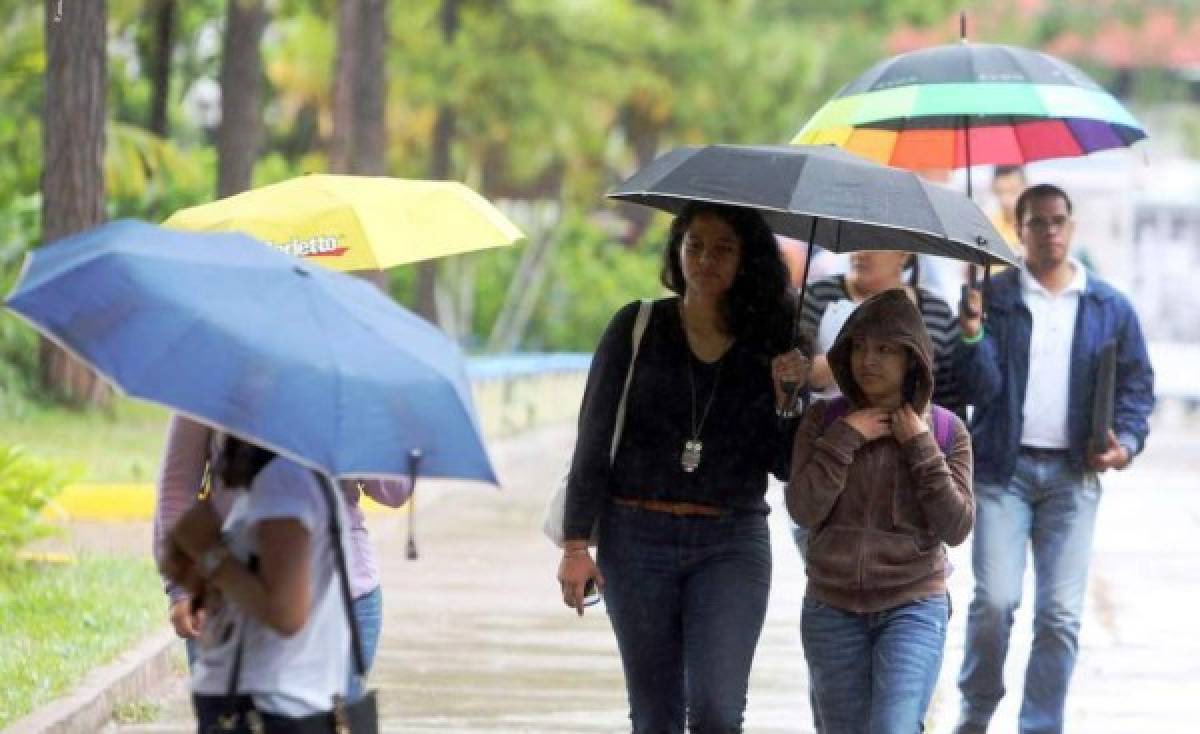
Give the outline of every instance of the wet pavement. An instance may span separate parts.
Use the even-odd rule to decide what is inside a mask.
[[[544,429],[494,446],[494,458],[505,486],[501,492],[485,486],[427,482],[418,488],[417,528],[421,559],[405,561],[405,516],[371,517],[385,584],[385,628],[371,683],[380,690],[382,730],[412,732],[628,732],[620,663],[602,607],[592,608],[582,620],[562,606],[554,577],[558,553],[540,533],[542,505],[554,487],[572,443],[571,428]],[[1093,571],[1079,662],[1068,704],[1068,731],[1101,734],[1192,733],[1200,706],[1200,643],[1192,618],[1200,597],[1200,429],[1177,427],[1161,430],[1134,470],[1108,477],[1098,523]],[[752,676],[746,722],[747,732],[800,734],[812,731],[805,669],[797,632],[804,572],[791,543],[778,485],[770,493],[775,560],[775,577],[767,623]],[[954,681],[961,660],[965,612],[970,595],[969,547],[954,550],[956,571],[951,580],[956,609],[940,682],[930,713],[930,732],[950,732],[958,699]],[[114,731],[143,734],[194,731],[182,677],[155,695],[159,720],[116,727]],[[1029,601],[1019,611],[1007,679],[1010,693],[999,709],[992,731],[1013,733],[1030,623]]]

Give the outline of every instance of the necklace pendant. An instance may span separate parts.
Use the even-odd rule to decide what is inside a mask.
[[[684,471],[690,473],[695,471],[699,465],[701,460],[703,448],[703,443],[697,439],[686,441],[681,458],[681,464]]]

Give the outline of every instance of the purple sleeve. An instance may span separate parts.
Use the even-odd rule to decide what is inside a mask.
[[[166,535],[187,510],[193,505],[202,482],[211,440],[211,432],[208,427],[179,415],[174,415],[170,423],[157,490],[154,521],[153,550],[155,560],[161,564],[160,550]],[[172,602],[184,597],[187,593],[164,578],[165,589]]]
[[[408,500],[412,493],[412,482],[406,478],[404,479],[374,480],[361,480],[360,485],[363,492],[377,502],[386,506],[396,508],[403,506]]]

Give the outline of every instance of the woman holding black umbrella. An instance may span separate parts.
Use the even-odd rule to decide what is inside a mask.
[[[664,257],[661,281],[678,296],[654,302],[632,366],[621,439],[613,456],[609,444],[618,420],[618,408],[634,348],[631,336],[640,306],[631,303],[616,314],[596,350],[581,411],[578,440],[567,485],[564,551],[558,574],[565,604],[583,613],[585,587],[593,581],[601,588],[623,660],[633,732],[683,732],[741,732],[749,671],[765,614],[771,575],[771,556],[764,499],[768,473],[785,477],[792,422],[776,418],[790,397],[781,384],[807,379],[807,359],[790,348],[791,320],[787,274],[772,234],[760,214],[752,210],[708,204],[688,204],[674,220]],[[597,560],[592,559],[588,541],[598,527]]]

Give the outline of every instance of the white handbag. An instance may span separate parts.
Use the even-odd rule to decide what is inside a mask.
[[[610,449],[610,467],[615,458],[623,428],[626,410],[626,402],[634,371],[638,350],[652,310],[653,301],[642,299],[632,332],[632,353],[616,415]],[[557,547],[564,547],[564,531],[565,509],[569,471],[565,471],[548,503],[543,523],[543,532]],[[588,545],[595,546],[597,529],[594,525]]]

